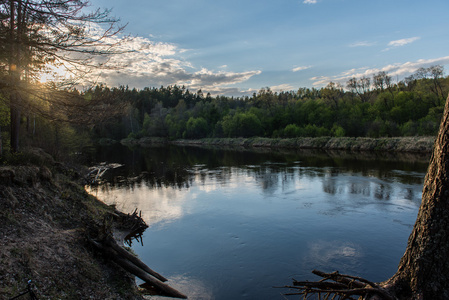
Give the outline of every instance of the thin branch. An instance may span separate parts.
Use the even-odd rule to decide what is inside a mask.
[[[317,294],[321,300],[321,294],[324,294],[326,299],[333,295],[332,299],[334,299],[338,296],[342,299],[352,299],[351,296],[365,296],[371,294],[377,294],[386,300],[395,300],[395,298],[386,290],[381,287],[377,284],[361,277],[341,274],[337,272],[327,273],[313,269],[313,274],[317,275],[323,278],[323,279],[314,282],[306,281],[299,281],[293,280],[293,286],[287,286],[281,287],[298,291],[296,292],[287,293],[283,295],[304,295],[304,300],[310,294]]]

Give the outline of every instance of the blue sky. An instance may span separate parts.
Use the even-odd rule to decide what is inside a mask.
[[[127,25],[125,32],[135,38],[121,47],[133,51],[112,59],[116,62],[124,62],[124,66],[118,71],[104,71],[97,80],[111,86],[126,85],[137,88],[166,86],[175,84],[184,85],[192,91],[201,89],[214,95],[249,95],[267,86],[276,91],[296,90],[302,87],[322,87],[331,81],[340,83],[344,86],[350,77],[370,76],[384,70],[395,80],[400,80],[421,68],[437,64],[444,66],[447,72],[449,65],[449,1],[445,0],[275,0],[126,0],[90,0],[93,7],[112,8],[112,14]]]

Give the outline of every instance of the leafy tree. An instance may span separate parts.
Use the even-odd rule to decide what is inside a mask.
[[[166,122],[165,124],[165,120],[168,114],[168,109],[164,108],[160,102],[155,105],[157,106],[152,110],[152,111],[150,115],[150,122],[148,130],[149,135],[152,136],[163,137],[167,137],[168,135],[168,128]]]
[[[403,124],[402,125],[400,129],[403,136],[414,136],[418,134],[418,128],[417,123],[411,120],[409,120],[409,121]]]
[[[331,130],[332,135],[336,137],[341,137],[345,136],[345,132],[344,128],[338,125],[339,124],[334,124],[334,125]]]
[[[297,137],[301,135],[301,129],[298,125],[294,124],[288,124],[283,131],[283,136],[284,136],[288,138],[292,138]]]
[[[331,82],[321,91],[321,93],[322,97],[328,101],[333,108],[338,109],[339,102],[343,96],[343,87],[339,84]]]
[[[436,95],[439,99],[444,99],[444,96],[441,83],[441,79],[444,73],[444,67],[440,65],[435,65],[428,68],[428,71],[431,75],[433,83],[433,89],[432,89]]]
[[[242,137],[261,136],[263,133],[263,129],[262,124],[258,117],[251,113],[237,113],[233,116],[226,116],[223,120],[222,124],[223,130],[224,135],[230,137]]]
[[[187,138],[191,138],[195,139],[202,138],[206,137],[209,131],[207,121],[203,118],[202,117],[196,118],[191,117],[187,122],[186,126],[185,137]]]
[[[325,136],[329,135],[329,130],[323,127],[318,127],[317,125],[313,124],[309,124],[304,127],[302,132],[303,136],[308,137],[312,137]]]
[[[381,71],[373,76],[373,84],[376,89],[380,89],[381,93],[382,91],[383,93],[384,89],[391,89],[392,85],[392,79],[385,71]]]
[[[188,118],[186,102],[182,98],[175,108],[171,110],[169,114],[165,117],[165,122],[168,128],[168,134],[171,139],[177,139],[182,138],[185,131],[187,119]]]
[[[354,93],[355,93],[360,97],[363,102],[367,102],[371,96],[370,93],[371,82],[370,78],[364,76],[364,77],[358,79],[354,77],[349,80],[348,81],[346,86],[349,89]]]
[[[100,55],[108,55],[112,53],[111,49],[112,45],[108,38],[114,36],[123,29],[117,26],[117,20],[110,18],[107,11],[96,10],[90,13],[82,13],[83,9],[88,5],[88,1],[79,0],[54,1],[50,0],[6,0],[0,2],[0,48],[3,52],[0,56],[0,73],[3,82],[1,91],[9,100],[11,120],[11,151],[17,151],[19,147],[19,130],[22,111],[26,108],[36,108],[30,100],[30,94],[46,101],[55,108],[59,108],[68,103],[57,105],[56,100],[63,99],[67,96],[55,83],[46,87],[56,90],[51,93],[51,97],[47,97],[47,93],[38,82],[38,74],[45,71],[49,71],[49,64],[68,67],[74,73],[84,67],[92,67],[99,64],[94,62],[93,58]],[[107,24],[107,28],[99,31],[99,24],[103,25]],[[72,100],[75,95],[70,95]],[[85,104],[78,100],[79,104]]]

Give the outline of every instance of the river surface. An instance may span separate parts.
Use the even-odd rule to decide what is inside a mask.
[[[419,208],[423,182],[428,163],[428,157],[390,154],[306,151],[290,152],[254,152],[242,149],[226,150],[178,147],[174,146],[130,149],[120,146],[99,149],[93,160],[124,164],[125,166],[106,172],[104,184],[87,190],[109,204],[115,204],[120,211],[132,213],[137,207],[149,227],[143,234],[143,244],[134,240],[132,248],[146,264],[169,279],[168,284],[188,295],[189,299],[285,299],[282,294],[289,291],[273,287],[291,284],[293,278],[299,280],[317,280],[311,270],[334,271],[364,277],[373,281],[382,281],[394,274],[405,247]]]

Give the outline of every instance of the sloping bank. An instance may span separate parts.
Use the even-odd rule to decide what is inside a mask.
[[[136,288],[134,278],[93,249],[87,240],[92,237],[93,229],[103,228],[105,218],[116,212],[113,208],[104,204],[86,192],[81,181],[83,173],[71,166],[55,162],[52,157],[42,151],[34,149],[31,153],[15,155],[13,164],[0,166],[0,235],[1,239],[0,256],[0,299],[9,299],[17,295],[27,287],[27,281],[31,279],[33,283],[33,288],[39,299],[142,299]],[[19,299],[28,299],[26,295]]]
[[[179,145],[212,146],[234,147],[265,148],[308,149],[339,150],[362,151],[377,151],[400,152],[431,153],[433,146],[435,137],[400,137],[378,138],[354,137],[316,137],[314,138],[301,138],[281,139],[259,138],[208,138],[196,140],[185,140],[167,141],[163,139],[145,138],[138,140],[127,139],[122,141],[123,144],[144,145],[167,143]]]

